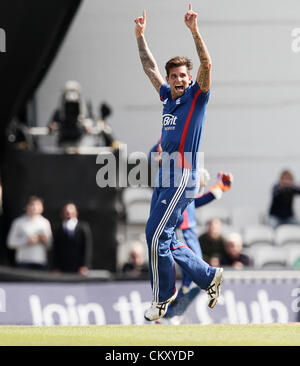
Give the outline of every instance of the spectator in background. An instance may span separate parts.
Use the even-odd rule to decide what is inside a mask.
[[[91,260],[92,246],[92,236],[89,224],[78,220],[78,211],[76,205],[73,203],[68,203],[62,207],[61,214],[62,221],[58,228],[54,230],[53,237],[53,265],[56,272],[70,272],[77,273],[81,275],[87,275]]]
[[[242,253],[242,247],[243,247],[241,235],[237,233],[231,233],[226,237],[226,241],[225,252],[220,259],[220,264],[224,266],[231,266],[235,268],[236,269],[241,269],[245,266],[249,266],[252,264],[249,256],[245,254]]]
[[[225,240],[221,233],[222,226],[221,222],[218,218],[214,218],[208,222],[208,227],[206,232],[199,237],[199,240],[203,255],[204,260],[212,266],[218,267],[220,264],[220,258],[225,252]]]
[[[80,145],[83,135],[91,130],[92,126],[91,119],[87,118],[86,105],[83,99],[80,83],[74,80],[68,80],[65,84],[62,94],[59,107],[54,112],[48,125],[50,132],[58,131],[59,135],[58,143],[60,147],[66,148],[71,147],[76,147]]]
[[[140,242],[134,242],[131,246],[129,256],[129,260],[128,262],[124,264],[122,271],[123,273],[128,275],[131,277],[137,278],[141,276],[147,274],[148,276],[148,266],[147,261],[145,257],[145,252],[143,246]]]
[[[44,208],[42,199],[35,196],[29,198],[26,207],[26,213],[20,217],[16,218],[12,223],[10,230],[8,234],[7,243],[8,248],[15,250],[15,255],[16,264],[19,268],[30,269],[46,269],[47,263],[47,252],[51,245],[52,236],[51,227],[49,221],[44,217],[42,215]]]
[[[284,170],[281,174],[278,183],[274,185],[272,192],[272,199],[271,206],[269,212],[269,223],[274,229],[280,225],[285,224],[298,224],[293,211],[293,202],[295,195],[300,194],[300,187],[294,184],[294,178],[292,173],[288,170]]]
[[[119,142],[115,137],[114,135],[111,127],[107,120],[107,118],[111,115],[112,111],[111,107],[107,104],[106,103],[102,103],[99,108],[99,116],[97,120],[96,121],[96,128],[98,135],[98,145],[101,146],[105,146],[110,147],[115,151],[119,150]]]

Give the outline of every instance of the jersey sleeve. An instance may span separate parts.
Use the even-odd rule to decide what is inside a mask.
[[[200,94],[198,100],[202,103],[207,103],[209,99],[210,94],[210,90],[209,90],[205,93],[201,90],[197,81],[193,83],[190,88],[191,89],[191,93],[194,97],[196,94],[196,93],[200,91]]]
[[[160,91],[160,97],[161,101],[162,101],[167,98],[169,97],[170,86],[166,83],[165,83],[161,86]]]
[[[207,192],[199,197],[196,197],[195,200],[195,207],[197,208],[205,205],[209,203],[215,199],[215,197],[211,192]]]

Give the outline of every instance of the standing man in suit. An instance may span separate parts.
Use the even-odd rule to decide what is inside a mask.
[[[76,205],[73,203],[68,203],[62,207],[61,213],[62,221],[58,228],[54,231],[53,238],[53,254],[54,270],[61,272],[75,272],[81,275],[87,275],[91,260],[92,248],[92,236],[89,224],[78,220],[78,211]]]

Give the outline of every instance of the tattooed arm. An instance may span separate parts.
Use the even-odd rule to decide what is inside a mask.
[[[159,94],[161,86],[164,82],[163,78],[160,73],[156,62],[152,54],[149,49],[146,41],[144,35],[145,30],[146,26],[146,11],[144,10],[142,17],[139,17],[134,20],[136,24],[135,30],[135,34],[137,39],[139,54],[144,71]]]
[[[202,38],[198,29],[197,22],[197,14],[192,9],[191,3],[189,5],[189,9],[185,16],[185,22],[188,28],[190,29],[193,36],[196,47],[197,52],[200,60],[200,65],[197,76],[197,81],[201,90],[206,93],[210,89],[211,85],[211,59],[209,53],[205,44]]]

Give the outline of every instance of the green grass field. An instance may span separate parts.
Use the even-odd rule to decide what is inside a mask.
[[[3,346],[300,346],[300,323],[282,324],[244,325],[182,325],[178,326],[158,325],[128,326],[115,325],[97,326],[63,326],[43,327],[21,326],[0,326],[0,345]]]

